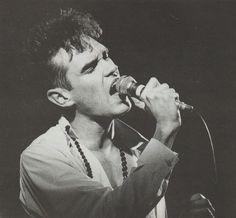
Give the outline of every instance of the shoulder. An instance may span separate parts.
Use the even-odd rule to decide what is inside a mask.
[[[34,140],[22,153],[21,156],[21,160],[24,159],[22,160],[29,158],[37,159],[39,160],[45,157],[57,157],[55,156],[61,154],[66,151],[68,146],[67,139],[65,135],[58,125],[56,125],[47,130],[47,131]]]

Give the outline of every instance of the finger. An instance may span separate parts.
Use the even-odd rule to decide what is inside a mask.
[[[176,101],[179,101],[179,94],[178,93],[174,93],[173,96]]]
[[[168,90],[171,96],[172,97],[176,100],[180,99],[179,98],[179,94],[175,91],[176,90],[172,88],[168,88],[170,89]]]
[[[168,92],[172,98],[173,97],[175,100],[179,100],[179,95],[175,90],[174,88],[169,88],[169,85],[165,83],[163,84],[162,84],[159,86],[158,87],[159,92],[162,91]]]
[[[141,100],[145,100],[146,98],[147,93],[151,92],[152,89],[160,85],[159,80],[158,82],[157,78],[153,77],[152,78],[151,77],[141,93],[140,98]]]
[[[159,87],[160,90],[165,89],[169,89],[169,85],[166,83],[162,83],[164,84],[160,84]]]
[[[145,103],[137,99],[138,98],[131,97],[131,100],[134,105],[140,109],[145,110]]]
[[[145,87],[145,88],[150,89],[148,88],[153,88],[160,85],[160,83],[157,78],[153,77],[151,77]]]
[[[169,88],[169,89],[172,93],[176,93],[175,89],[173,88]]]

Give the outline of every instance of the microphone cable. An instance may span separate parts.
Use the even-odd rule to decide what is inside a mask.
[[[195,113],[198,117],[199,117],[203,124],[207,133],[207,134],[209,141],[210,145],[210,149],[212,157],[213,170],[215,175],[215,184],[219,183],[218,182],[218,174],[216,162],[215,151],[212,138],[210,131],[206,122],[202,115],[195,109],[195,106],[194,109],[189,112]]]
[[[139,98],[141,94],[145,87],[144,85],[140,84],[138,84],[134,78],[130,76],[124,75],[119,78],[117,78],[114,82],[111,88],[111,90],[119,92],[122,95],[126,95],[135,97]],[[212,156],[214,172],[215,174],[215,181],[216,185],[218,181],[218,176],[216,163],[215,152],[211,135],[210,131],[203,116],[192,106],[178,100],[176,100],[176,103],[179,108],[179,110],[184,111],[185,110],[193,113],[194,112],[199,117],[203,124],[207,133],[208,138],[210,143],[210,148]]]

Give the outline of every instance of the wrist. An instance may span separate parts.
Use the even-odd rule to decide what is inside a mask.
[[[179,126],[175,126],[172,122],[172,124],[165,124],[164,127],[161,125],[157,123],[156,126],[156,128],[153,137],[154,138],[158,140],[168,147],[171,148],[174,140],[176,136],[178,129]]]

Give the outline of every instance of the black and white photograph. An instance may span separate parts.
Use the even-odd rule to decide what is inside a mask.
[[[19,0],[0,0],[0,126],[0,218],[236,218],[236,146],[235,142],[236,104],[236,1],[195,0]]]

